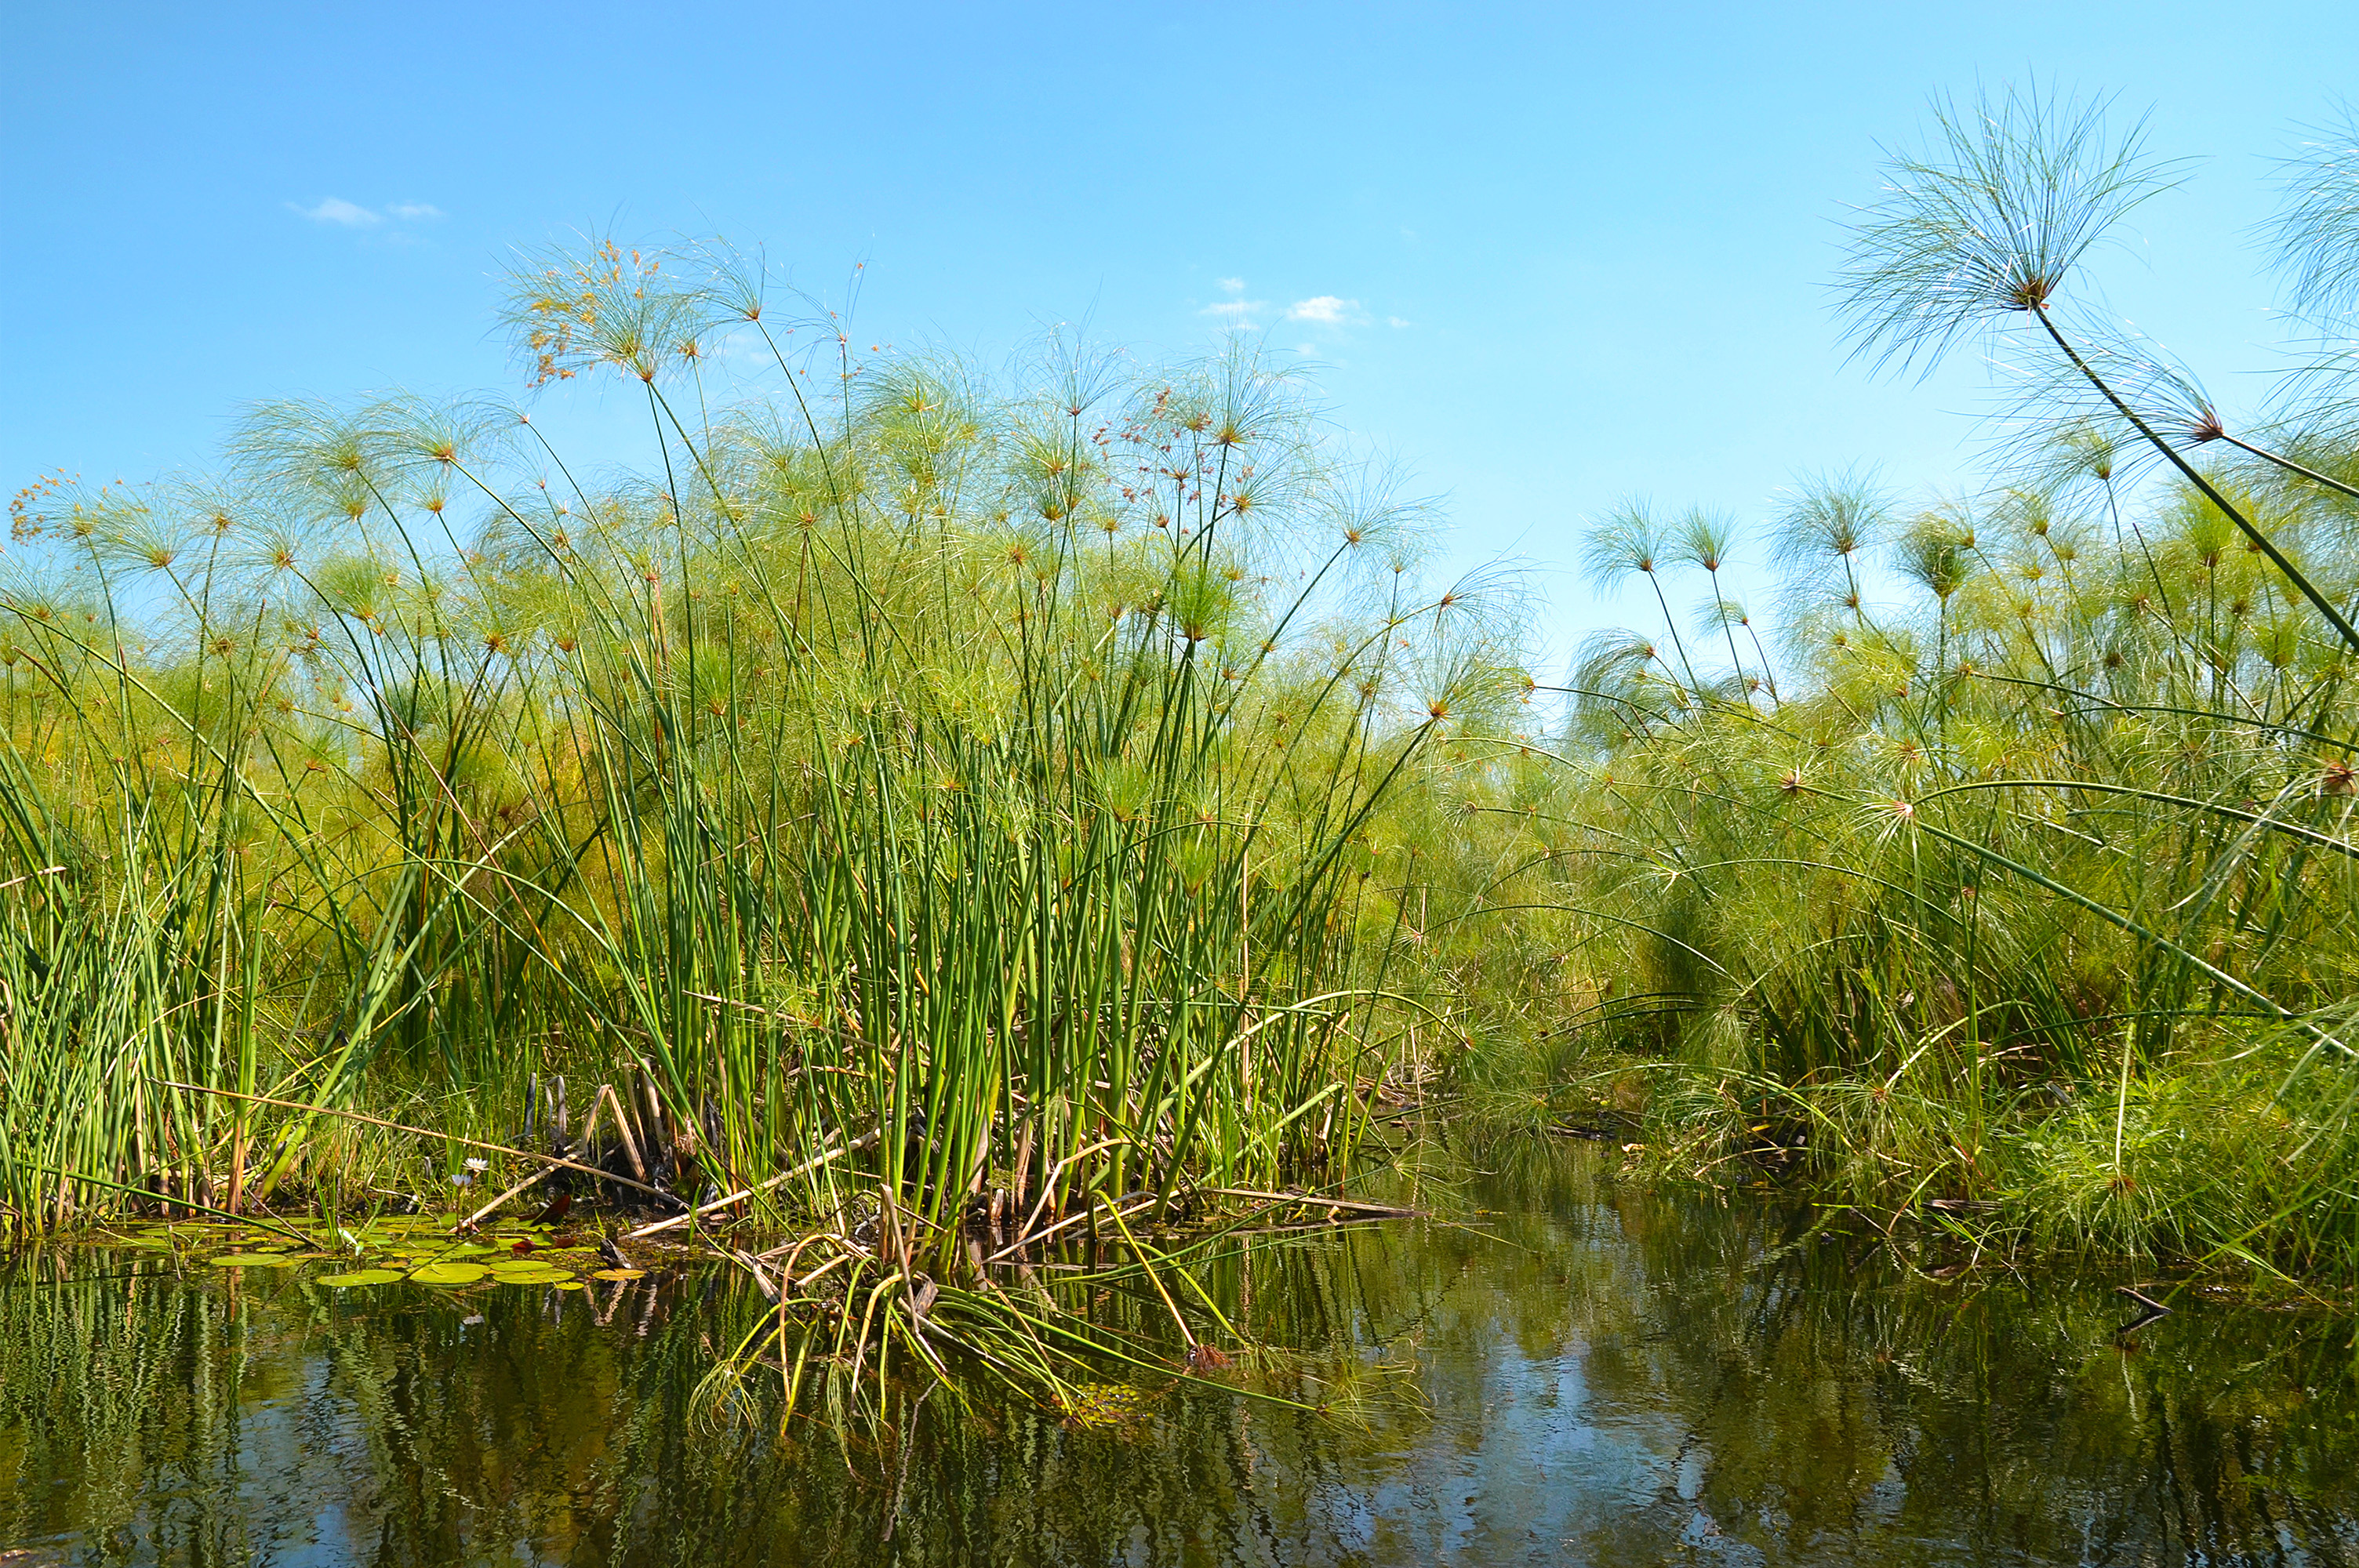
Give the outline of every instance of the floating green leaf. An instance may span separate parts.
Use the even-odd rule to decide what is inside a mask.
[[[352,1272],[321,1277],[317,1282],[322,1285],[340,1288],[373,1286],[394,1282],[402,1279],[404,1275],[400,1270],[382,1268],[365,1268]]]
[[[414,1271],[409,1277],[417,1282],[438,1286],[454,1286],[473,1283],[487,1277],[491,1271],[484,1265],[464,1262],[440,1262],[424,1265]]]
[[[300,1260],[299,1255],[290,1253],[240,1252],[218,1256],[209,1260],[216,1267],[274,1267],[291,1266]]]

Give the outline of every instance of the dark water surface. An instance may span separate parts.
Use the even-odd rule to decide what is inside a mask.
[[[1575,1151],[1463,1183],[1451,1201],[1487,1211],[1476,1228],[1408,1220],[1337,1233],[1266,1238],[1207,1271],[1212,1292],[1260,1339],[1303,1349],[1264,1383],[1332,1405],[1325,1420],[1185,1387],[1162,1391],[1131,1422],[1091,1427],[1003,1404],[962,1420],[933,1395],[908,1444],[842,1453],[821,1424],[719,1420],[696,1392],[744,1304],[717,1275],[542,1288],[322,1290],[313,1270],[191,1268],[85,1248],[0,1264],[0,1563],[2359,1563],[2359,1408],[2347,1325],[2198,1297],[2124,1341],[2119,1277],[1973,1273],[1929,1281],[1866,1244],[1808,1232],[1807,1216],[1769,1205],[1654,1193],[1599,1179],[1592,1156]]]

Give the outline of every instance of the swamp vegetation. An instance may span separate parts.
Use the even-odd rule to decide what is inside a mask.
[[[1709,512],[1626,505],[1590,527],[1582,564],[1657,613],[1651,626],[1593,636],[1569,681],[1569,719],[1464,794],[1465,809],[1503,829],[1426,857],[1432,907],[1484,933],[1451,967],[1480,1042],[1456,1077],[1469,1098],[1528,1126],[1616,1108],[1636,1118],[1658,1173],[1741,1183],[1783,1173],[1877,1227],[1948,1228],[2001,1254],[2071,1250],[2206,1262],[2277,1291],[2318,1291],[2349,1307],[2359,1273],[2359,851],[2353,836],[2359,719],[2359,367],[2348,325],[2359,297],[2359,126],[2347,124],[2284,169],[2285,212],[2271,239],[2302,341],[2266,415],[2241,424],[2162,350],[2079,305],[2090,257],[2175,173],[2094,111],[2018,94],[1947,114],[1930,150],[1895,160],[1883,196],[1856,220],[1838,297],[1863,354],[1921,363],[1969,339],[1988,350],[2001,389],[1989,426],[1990,489],[1908,500],[1864,470],[1798,482],[1758,539]],[[1726,579],[1748,541],[1775,561],[1776,613],[1751,611]]]
[[[701,1255],[698,1302],[647,1282],[647,1343],[603,1373],[716,1413],[819,1411],[842,1452],[906,1471],[918,1437],[968,1465],[947,1411],[1005,1397],[1084,1428],[1128,1410],[1122,1379],[1224,1382],[1294,1416],[1336,1404],[1246,1302],[1245,1223],[1348,1214],[1353,1184],[1447,1149],[1495,1163],[1543,1133],[1593,1135],[1624,1178],[1796,1187],[1842,1235],[1954,1276],[2073,1252],[2348,1310],[2359,1269],[2359,854],[2352,835],[2359,672],[2359,126],[2290,163],[2277,243],[2290,306],[2318,341],[2249,425],[2223,413],[2187,370],[2083,307],[2086,265],[2173,173],[2095,111],[2020,93],[1951,112],[1854,224],[1840,297],[1861,351],[1908,366],[1985,341],[2006,375],[1984,491],[1910,501],[1864,471],[1798,483],[1774,523],[1774,585],[1728,519],[1631,503],[1586,527],[1583,564],[1659,614],[1649,630],[1599,634],[1548,678],[1512,575],[1429,581],[1430,507],[1330,427],[1303,382],[1243,341],[1198,363],[1150,368],[1052,332],[1012,371],[854,346],[847,322],[723,244],[583,245],[518,259],[503,319],[529,383],[602,382],[641,417],[641,461],[567,451],[517,406],[395,397],[252,409],[214,474],[132,487],[45,480],[16,496],[0,606],[0,1217],[13,1248],[101,1235],[149,1254],[125,1303],[8,1306],[14,1344],[182,1333],[423,1291],[543,1285],[552,1316],[498,1322],[579,1357],[649,1263]]]
[[[1359,941],[1371,866],[1365,828],[1390,790],[1500,692],[1496,619],[1467,587],[1420,598],[1399,538],[1406,507],[1334,464],[1294,388],[1247,349],[1164,376],[1053,342],[1039,377],[1011,389],[906,360],[857,362],[822,315],[824,400],[754,274],[732,255],[656,255],[602,245],[517,272],[513,327],[538,380],[616,372],[643,394],[662,472],[579,481],[526,416],[402,402],[257,410],[222,481],[21,497],[18,555],[60,568],[11,589],[6,1206],[19,1236],[48,1234],[140,1206],[229,1217],[288,1206],[366,1217],[509,1177],[503,1147],[565,1142],[560,1180],[812,1221],[761,1276],[826,1281],[834,1352],[955,1341],[1011,1375],[1047,1376],[1046,1350],[1004,1297],[978,1297],[985,1248],[1081,1209],[1091,1227],[1158,1227],[1208,1187],[1273,1188],[1345,1173],[1392,1062]],[[777,395],[712,408],[702,362],[723,329],[775,351]]]

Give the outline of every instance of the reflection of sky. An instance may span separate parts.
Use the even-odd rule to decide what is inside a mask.
[[[380,1442],[357,1401],[337,1384],[330,1355],[299,1340],[255,1346],[266,1359],[247,1368],[234,1422],[236,1438],[200,1461],[160,1464],[150,1474],[151,1488],[142,1501],[149,1519],[132,1532],[140,1544],[135,1557],[168,1562],[249,1561],[292,1568],[327,1567],[368,1560],[386,1499],[379,1473]],[[234,1509],[219,1506],[234,1495]]]
[[[1324,1484],[1346,1546],[1372,1562],[1494,1563],[1592,1560],[1590,1552],[1627,1545],[1631,1562],[1651,1562],[1673,1540],[1704,1549],[1712,1559],[1751,1563],[1761,1554],[1726,1540],[1697,1499],[1710,1460],[1674,1411],[1595,1398],[1585,1376],[1589,1343],[1578,1333],[1567,1333],[1549,1354],[1531,1354],[1522,1346],[1531,1326],[1511,1303],[1497,1302],[1423,1359],[1433,1424],[1409,1447],[1364,1455]],[[1568,1238],[1549,1238],[1558,1248],[1582,1245]]]
[[[1277,1244],[1207,1282],[1232,1313],[1326,1350],[1310,1370],[1386,1357],[1414,1365],[1417,1399],[1366,1406],[1364,1423],[1318,1422],[1216,1395],[1175,1394],[1131,1437],[1077,1433],[1020,1411],[929,1430],[900,1476],[869,1454],[860,1481],[812,1424],[784,1451],[769,1430],[717,1432],[691,1419],[690,1391],[710,1365],[694,1285],[618,1287],[611,1302],[507,1287],[451,1298],[404,1286],[332,1302],[297,1279],[143,1282],[0,1282],[0,1542],[70,1547],[92,1562],[339,1563],[2359,1563],[2359,1437],[2343,1330],[2286,1315],[2189,1305],[2121,1350],[2111,1335],[2123,1315],[2103,1282],[1968,1287],[1912,1282],[1877,1252],[1828,1242],[1788,1248],[1782,1216],[1607,1191],[1542,1180],[1487,1235],[1408,1224]]]
[[[1489,1361],[1435,1369],[1452,1390],[1437,1400],[1434,1439],[1405,1455],[1368,1487],[1363,1549],[1382,1562],[1491,1562],[1553,1559],[1561,1550],[1613,1532],[1617,1519],[1658,1507],[1665,1477],[1675,1468],[1681,1435],[1676,1422],[1656,1414],[1597,1422],[1589,1408],[1578,1346],[1559,1357],[1537,1362],[1510,1350]]]

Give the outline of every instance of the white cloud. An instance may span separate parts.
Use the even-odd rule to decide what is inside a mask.
[[[364,226],[381,222],[379,213],[332,195],[310,208],[293,203],[288,203],[292,210],[315,222],[334,223],[351,227]]]
[[[1406,319],[1396,316],[1387,317],[1387,324],[1394,329],[1406,329],[1413,324]]]
[[[1223,291],[1234,295],[1242,294],[1245,288],[1245,281],[1239,277],[1223,277],[1216,280],[1218,287]]]
[[[1358,302],[1329,295],[1322,295],[1297,301],[1288,307],[1285,314],[1287,319],[1330,325],[1343,325],[1358,308]]]
[[[1230,326],[1236,328],[1251,328],[1256,325],[1256,318],[1269,308],[1269,301],[1237,298],[1215,302],[1202,308],[1201,314],[1222,319]]]
[[[418,202],[402,202],[392,204],[387,211],[396,218],[413,221],[439,220],[446,215],[440,209],[429,203]]]

